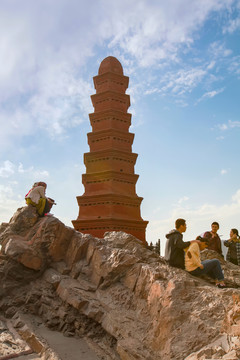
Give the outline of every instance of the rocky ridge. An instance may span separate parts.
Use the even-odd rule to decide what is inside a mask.
[[[11,321],[18,332],[25,340],[29,340],[24,332],[25,322],[21,319],[28,314],[36,316],[51,329],[57,330],[68,336],[85,337],[101,359],[140,360],[155,360],[160,359],[169,360],[240,359],[240,271],[239,267],[220,259],[229,288],[218,290],[209,278],[196,278],[182,270],[169,267],[161,257],[144,247],[141,241],[128,234],[120,232],[105,233],[104,239],[100,239],[78,232],[62,223],[55,217],[38,218],[34,208],[28,206],[17,210],[9,223],[0,225],[0,242],[2,246],[0,258],[0,273],[1,277],[0,294],[0,314]],[[43,359],[58,359],[57,355],[43,347],[37,351]],[[216,253],[204,250],[203,258],[216,257]]]

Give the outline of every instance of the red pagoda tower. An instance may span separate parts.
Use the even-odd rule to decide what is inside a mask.
[[[89,116],[93,132],[87,133],[90,152],[84,154],[84,161],[86,168],[86,174],[82,174],[82,181],[85,188],[85,193],[81,196],[77,197],[79,208],[79,214],[77,220],[72,221],[74,228],[80,232],[92,234],[93,236],[102,238],[107,231],[123,231],[132,235],[145,242],[145,232],[148,221],[143,221],[140,212],[140,205],[143,199],[137,196],[135,187],[139,176],[134,173],[134,166],[138,155],[132,152],[132,145],[134,137],[134,133],[129,133],[129,128],[131,124],[131,114],[127,112],[130,105],[130,96],[125,93],[129,82],[129,78],[123,74],[123,69],[121,64],[115,57],[109,56],[102,61],[99,68],[98,75],[93,78],[96,92],[91,98],[94,108],[94,113],[89,114]]]

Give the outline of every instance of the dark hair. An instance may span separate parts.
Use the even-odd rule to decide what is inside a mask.
[[[182,224],[184,226],[186,224],[186,220],[181,218],[180,218],[175,221],[175,225],[176,229],[180,229],[179,228]]]
[[[217,225],[219,229],[219,223],[218,222],[214,222],[210,225]]]
[[[41,181],[42,182],[38,182],[38,186],[42,186],[46,188],[47,186],[47,184],[46,183]]]
[[[195,239],[198,240],[201,242],[203,242],[207,244],[208,245],[209,245],[209,241],[208,236],[207,238],[205,233],[202,238],[202,236],[199,236]]]
[[[239,234],[237,229],[235,228],[234,228],[230,230],[232,231],[232,232],[237,235],[238,238],[239,236]]]
[[[209,240],[206,238],[202,238],[198,240],[200,240],[200,242],[206,243],[204,244],[209,245]]]
[[[210,231],[208,231],[204,233],[203,236],[204,239],[208,239],[208,241],[211,237],[212,239],[212,235]]]

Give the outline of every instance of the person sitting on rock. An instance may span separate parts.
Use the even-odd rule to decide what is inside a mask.
[[[198,242],[197,240],[190,241],[186,242],[182,241],[183,237],[182,233],[186,231],[187,226],[186,224],[186,220],[180,218],[175,221],[175,229],[170,231],[166,236],[167,240],[165,248],[165,260],[172,266],[184,269],[184,249],[190,246],[191,243]]]
[[[25,198],[27,205],[31,205],[37,208],[37,211],[40,216],[44,216],[44,215],[48,214],[52,207],[55,203],[53,199],[46,197],[45,192],[46,194],[46,190],[47,184],[44,182],[36,182],[26,195]]]
[[[226,247],[228,247],[228,250],[226,259],[232,263],[240,266],[240,241],[239,234],[237,229],[231,229],[230,234],[230,239],[223,242]]]
[[[186,252],[185,261],[185,269],[191,274],[195,276],[199,276],[205,274],[209,276],[215,280],[216,284],[219,288],[225,288],[226,286],[224,282],[224,276],[222,270],[221,265],[218,259],[208,259],[201,262],[200,253],[203,250],[208,247],[210,241],[206,238],[201,238],[200,236],[196,238],[201,241],[197,243],[192,243]]]

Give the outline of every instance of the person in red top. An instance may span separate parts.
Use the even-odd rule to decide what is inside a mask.
[[[219,223],[217,222],[213,222],[211,225],[211,229],[213,230],[204,233],[203,237],[207,238],[209,241],[208,249],[213,250],[220,254],[222,257],[223,255],[222,253],[221,240],[217,232],[219,229]]]

